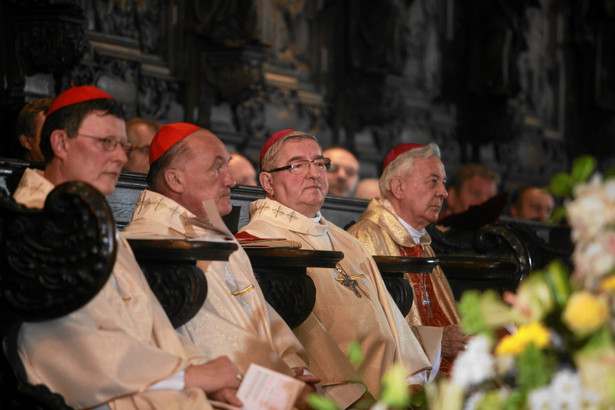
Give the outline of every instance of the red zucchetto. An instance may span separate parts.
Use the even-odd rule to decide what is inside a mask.
[[[177,143],[201,128],[196,125],[188,123],[178,122],[180,123],[173,123],[161,126],[155,135],[152,141],[149,152],[149,160],[150,166],[159,158],[169,149]]]
[[[88,85],[84,85],[86,86],[72,87],[59,94],[53,101],[46,115],[48,116],[59,109],[74,104],[99,99],[110,99],[114,100],[114,97],[94,86]]]
[[[262,148],[260,154],[259,165],[262,169],[262,162],[264,157],[269,149],[278,141],[283,137],[291,133],[297,132],[296,130],[290,129],[285,129],[287,130],[282,130],[275,133],[266,141]]]
[[[383,172],[387,165],[395,159],[401,154],[412,149],[422,147],[425,145],[413,143],[404,143],[393,148],[386,156],[383,163]]]

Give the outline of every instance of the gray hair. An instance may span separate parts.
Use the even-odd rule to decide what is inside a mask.
[[[382,197],[383,198],[387,198],[391,193],[390,183],[393,178],[398,177],[408,177],[412,171],[413,164],[416,159],[426,159],[434,156],[441,157],[440,150],[437,144],[431,143],[421,147],[412,149],[401,154],[386,166],[379,181],[379,187]]]
[[[260,172],[265,172],[274,168],[277,160],[277,157],[282,148],[284,142],[288,140],[312,139],[316,142],[321,150],[322,152],[322,147],[318,141],[315,137],[305,132],[301,131],[295,131],[290,133],[283,136],[271,146],[264,156],[262,161],[260,165]]]
[[[163,183],[164,177],[164,173],[167,169],[172,168],[184,169],[185,164],[193,155],[185,138],[184,138],[170,148],[153,163],[151,165],[146,178],[148,189],[162,194],[166,194],[165,184]]]

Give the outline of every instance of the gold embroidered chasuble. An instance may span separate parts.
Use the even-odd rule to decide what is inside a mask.
[[[107,403],[112,409],[211,409],[202,390],[194,388],[181,390],[146,390],[155,384],[206,358],[192,343],[176,333],[156,297],[151,291],[125,239],[120,234],[116,259],[111,277],[100,292],[85,306],[62,318],[36,323],[24,323],[19,331],[18,350],[31,384],[45,383],[51,390],[61,394],[70,406],[77,408],[88,408]],[[38,171],[27,169],[14,195],[16,201],[33,208],[42,208],[47,195],[55,187]]]
[[[353,369],[342,360],[318,360],[308,354],[292,331],[275,310],[267,303],[255,277],[248,256],[240,245],[238,250],[232,253],[228,261],[200,261],[196,264],[205,272],[208,284],[208,294],[203,307],[189,322],[178,330],[192,341],[211,358],[226,354],[244,373],[254,363],[291,376],[293,367],[306,367],[320,379],[326,393],[331,393],[339,406],[345,407],[360,398],[364,391],[363,386],[340,386],[355,378]],[[193,214],[171,199],[153,191],[145,190],[139,196],[131,222],[124,231],[127,237],[160,238],[178,237],[192,239],[224,240],[224,236],[204,226]]]
[[[348,353],[348,344],[352,341],[359,341],[365,361],[356,369],[372,394],[378,395],[382,374],[395,362],[401,362],[406,369],[408,377],[427,370],[432,367],[421,345],[405,322],[399,310],[393,302],[371,257],[358,241],[341,229],[323,219],[318,223],[272,199],[263,199],[252,203],[250,209],[251,221],[241,230],[256,236],[266,238],[284,238],[301,242],[303,249],[330,250],[342,251],[345,256],[340,263],[342,269],[353,279],[357,281],[360,299],[349,285],[344,287],[340,273],[330,268],[308,268],[307,272],[314,282],[316,289],[316,302],[313,312],[313,320],[307,320],[294,331],[305,346],[314,346],[315,350],[324,341],[334,341],[346,357]]]
[[[357,223],[351,226],[348,230],[350,234],[359,240],[372,255],[402,256],[403,248],[412,248],[417,246],[409,232],[400,222],[388,200],[372,199]],[[430,286],[427,287],[430,300],[437,305],[443,316],[440,326],[460,323],[454,297],[448,281],[441,268],[438,265],[428,277]],[[426,325],[428,318],[421,314],[418,308],[423,296],[415,293],[412,307],[406,318],[407,322],[412,326]],[[420,239],[420,246],[423,250],[424,256],[435,257],[431,244],[431,238],[427,232]],[[416,274],[407,273],[403,276],[412,284],[419,279]]]

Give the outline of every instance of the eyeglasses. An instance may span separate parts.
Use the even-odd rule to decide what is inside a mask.
[[[310,165],[314,165],[317,171],[324,172],[331,167],[331,160],[328,158],[320,158],[322,159],[308,160],[297,160],[293,161],[288,165],[268,171],[263,172],[276,172],[285,170],[289,170],[293,174],[303,174],[309,172]]]
[[[351,178],[357,175],[358,174],[358,170],[352,168],[341,166],[336,165],[332,163],[330,167],[329,169],[328,167],[328,172],[337,173],[340,169],[344,169],[346,175]]]
[[[83,134],[77,134],[77,136],[81,136],[96,140],[102,143],[102,146],[105,151],[113,151],[120,144],[122,148],[128,155],[132,148],[132,144],[127,141],[117,140],[113,138],[109,137],[100,137]]]

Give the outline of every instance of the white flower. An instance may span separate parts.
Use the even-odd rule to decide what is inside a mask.
[[[370,407],[370,410],[386,410],[388,409],[387,404],[381,401],[379,401],[374,404],[374,405]]]
[[[576,408],[580,408],[582,387],[581,386],[581,380],[579,374],[568,369],[557,372],[554,376],[551,382],[550,387],[552,396],[552,402],[555,407],[559,409],[563,408],[567,408],[571,409]]]
[[[586,243],[578,243],[573,254],[573,259],[575,263],[574,278],[583,281],[586,287],[593,290],[601,278],[609,274],[615,270],[615,232],[611,231],[607,231],[599,234]]]
[[[582,388],[581,379],[578,373],[569,369],[565,369],[555,373],[549,385],[532,391],[529,395],[529,402],[531,410],[564,409],[591,409],[596,407],[599,401],[596,395]]]
[[[480,391],[472,395],[468,397],[468,398],[465,403],[463,410],[475,410],[480,401],[484,396],[484,392]]]
[[[601,177],[597,175],[592,178],[590,182],[585,184],[580,184],[575,187],[575,199],[566,205],[569,222],[572,228],[572,237],[575,242],[586,242],[597,234],[603,229],[611,227],[615,221],[615,181],[611,179],[602,185],[601,181]]]
[[[551,409],[551,392],[548,386],[542,388],[531,391],[529,395],[529,402],[531,410],[547,410]]]
[[[495,368],[494,359],[490,353],[490,342],[488,338],[484,336],[476,336],[469,341],[466,351],[461,353],[456,359],[452,374],[452,381],[466,391],[473,386],[478,384],[495,376]]]

